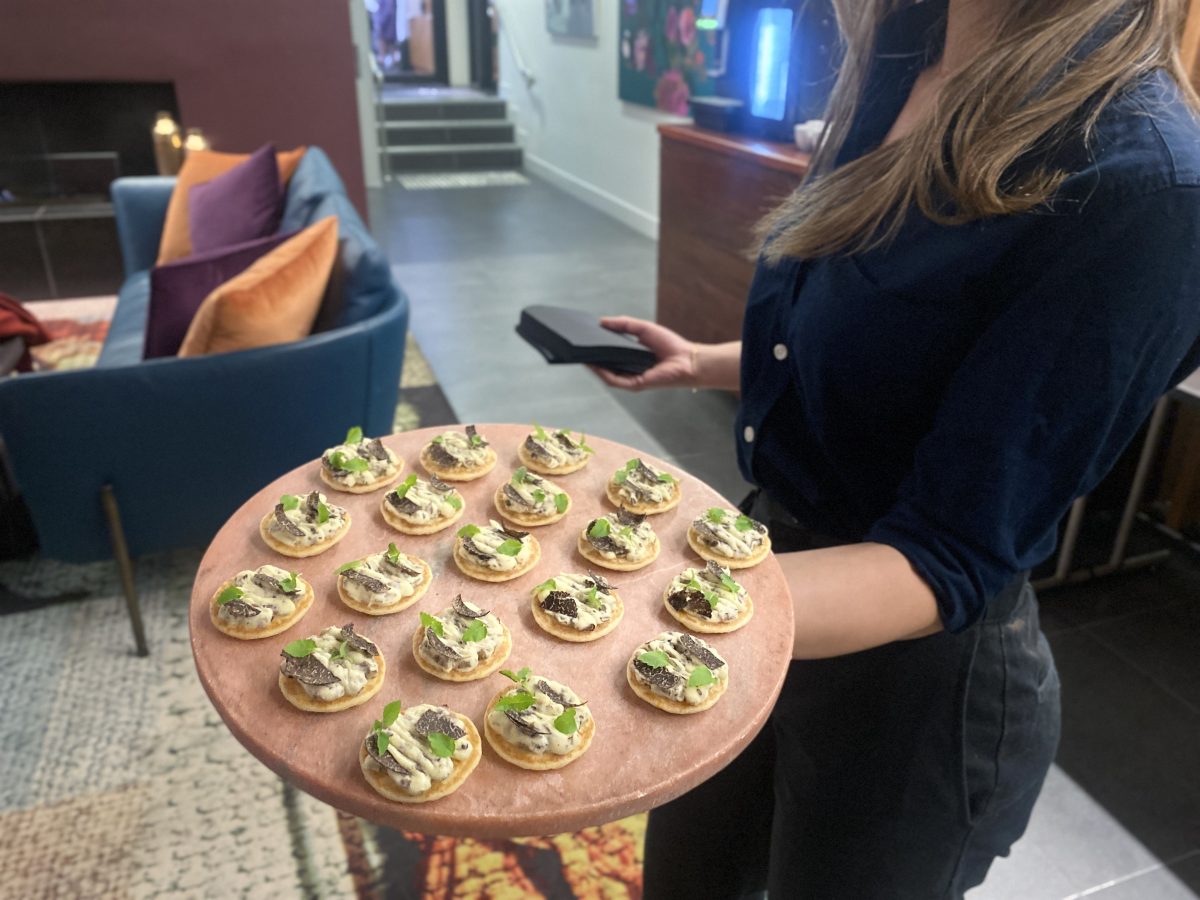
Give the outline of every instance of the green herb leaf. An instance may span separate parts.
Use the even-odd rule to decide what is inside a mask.
[[[710,591],[702,591],[705,600],[707,601],[711,608],[716,608],[719,602],[719,596],[717,593]]]
[[[422,626],[433,631],[439,638],[444,637],[444,628],[442,622],[436,618],[422,611],[419,616]]]
[[[434,755],[440,758],[447,758],[453,756],[455,749],[455,742],[446,734],[439,732],[430,732],[427,737],[430,748]]]
[[[690,581],[686,584],[686,588],[693,591],[702,592],[705,590],[702,584],[696,577],[692,577]]]
[[[633,532],[633,526],[624,526],[619,530],[618,534],[620,538],[628,539],[632,536]]]
[[[610,522],[604,517],[595,520],[588,533],[590,537],[597,538],[601,538],[609,536],[610,532]]]
[[[538,585],[534,589],[534,593],[539,593],[556,590],[557,586],[554,579],[548,579],[548,580]]]
[[[715,524],[720,524],[724,521],[726,513],[722,508],[710,508],[707,512],[707,520]]]
[[[300,504],[300,498],[294,495],[286,494],[282,496],[280,501],[285,511],[291,511],[297,509]]]
[[[661,482],[670,484],[675,482],[675,478],[671,474],[663,472],[665,473],[661,473],[657,476],[657,480]]]
[[[714,683],[716,680],[711,670],[704,666],[699,666],[692,670],[688,680],[688,687],[702,687]]]
[[[480,531],[479,527],[472,524],[468,524],[459,529],[457,533],[459,538],[468,538],[477,535]]]
[[[539,441],[544,441],[549,438],[543,428],[534,421],[533,425],[535,432],[535,439]]]
[[[453,493],[445,495],[444,500],[456,510],[462,509],[463,503],[462,499],[456,494]]]
[[[627,472],[633,471],[637,467],[640,462],[640,458],[634,458],[627,461],[625,468]]]
[[[335,467],[354,473],[366,471],[370,468],[367,460],[360,457],[344,458],[341,465],[334,463]]]
[[[396,488],[394,492],[399,498],[403,499],[406,495],[411,487],[417,482],[417,475],[412,473]]]
[[[730,591],[736,594],[740,594],[740,586],[729,574],[722,573],[720,579],[723,586]]]
[[[523,545],[520,540],[508,539],[496,547],[496,552],[507,556],[516,557],[521,551]]]
[[[402,701],[398,699],[385,705],[382,716],[382,725],[384,728],[389,727],[396,721],[402,709]]]
[[[463,633],[461,638],[465,642],[477,642],[483,640],[487,635],[487,629],[483,622],[475,618]]]
[[[665,652],[660,650],[642,652],[638,657],[639,660],[652,668],[663,668],[667,666],[669,662],[669,658]]]
[[[444,437],[440,436],[432,438],[431,443],[437,444],[441,445],[444,441]]]
[[[216,599],[220,607],[231,601],[241,599],[244,595],[244,591],[239,587],[231,585],[223,590]]]
[[[555,729],[564,735],[570,735],[575,733],[578,729],[576,718],[576,710],[573,706],[565,709],[563,713],[556,717],[553,723]]]
[[[521,711],[527,709],[533,705],[535,701],[533,694],[523,689],[514,693],[503,696],[496,701],[495,708],[500,711],[512,710],[513,711]]]
[[[336,450],[330,455],[329,460],[330,464],[336,469],[342,469],[346,460],[345,456],[340,450]]]
[[[330,655],[330,659],[345,659],[349,650],[347,641],[341,641],[338,647]]]
[[[400,555],[400,551],[395,543],[391,542],[388,546],[387,553],[387,557],[390,562],[394,564],[398,563]]]
[[[579,448],[587,453],[595,454],[595,450],[586,444],[586,436],[581,433],[579,444]]]
[[[387,751],[390,740],[388,733],[385,731],[380,730],[376,732],[376,741],[377,751],[380,756],[383,756]]]
[[[361,563],[358,559],[353,561],[350,561],[341,565],[337,568],[336,573],[340,574],[351,569],[358,567]]]
[[[585,593],[582,601],[588,606],[599,609],[603,607],[603,602],[598,598],[598,589],[594,586]]]
[[[524,483],[529,473],[524,465],[516,469],[511,479],[512,485],[520,485]]]
[[[736,531],[743,532],[750,530],[754,527],[753,521],[748,517],[744,515],[739,515],[735,523]]]
[[[569,499],[565,493],[559,493],[555,495],[555,506],[558,513],[565,513],[569,504]]]
[[[286,578],[280,580],[279,583],[282,590],[287,593],[292,593],[298,590],[299,585],[298,580],[298,573],[294,572],[290,572]]]
[[[521,685],[530,677],[531,671],[528,667],[524,667],[515,673],[507,669],[501,669],[500,674]]]
[[[295,658],[301,658],[309,656],[316,650],[317,646],[316,641],[312,639],[302,639],[291,642],[284,647],[284,652],[288,655]]]
[[[546,495],[544,491],[540,489],[535,489],[532,495],[535,502],[540,505],[545,499]]]
[[[469,443],[471,447],[478,447],[483,445],[484,442],[483,437],[477,434],[473,434],[469,436]]]
[[[318,524],[323,524],[329,521],[330,511],[328,505],[318,502],[318,515],[317,520]]]
[[[613,482],[618,485],[622,484],[627,480],[628,474],[627,469],[621,468],[614,473]]]
[[[362,428],[358,426],[354,426],[348,430],[344,444],[356,444],[361,442],[364,436]]]

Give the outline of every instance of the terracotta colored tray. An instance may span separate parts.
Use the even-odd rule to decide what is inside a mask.
[[[560,524],[533,529],[544,554],[537,568],[513,581],[493,586],[462,577],[449,555],[459,526],[498,517],[491,500],[496,488],[520,464],[515,451],[530,429],[526,425],[479,425],[500,458],[496,468],[484,478],[458,486],[467,504],[460,524],[430,537],[407,537],[390,529],[378,509],[383,492],[358,495],[330,491],[320,481],[315,460],[275,481],[245,503],[215,537],[200,565],[193,588],[190,615],[191,643],[200,680],[221,717],[244,746],[277,774],[321,800],[380,824],[428,833],[488,838],[554,834],[611,821],[668,802],[720,770],[759,732],[778,694],[789,663],[793,628],[792,605],[781,570],[774,558],[735,575],[747,588],[756,606],[752,622],[734,634],[705,636],[730,664],[730,687],[715,707],[699,714],[675,717],[638,700],[626,683],[625,666],[635,646],[666,630],[683,630],[664,610],[660,596],[669,580],[685,566],[701,564],[684,539],[688,523],[705,508],[726,503],[714,490],[680,470],[620,444],[589,437],[597,454],[584,470],[554,479],[572,496],[572,511]],[[366,785],[358,765],[358,746],[387,701],[442,704],[471,717],[482,732],[485,705],[509,681],[498,675],[465,684],[444,683],[420,671],[412,657],[411,642],[419,611],[438,612],[460,591],[466,599],[495,610],[513,633],[513,649],[505,667],[515,670],[523,666],[567,684],[588,701],[598,727],[589,751],[562,770],[538,773],[517,769],[495,756],[485,741],[482,763],[456,793],[434,803],[415,805],[388,802]],[[663,547],[658,561],[635,573],[607,573],[625,601],[625,616],[615,631],[593,643],[569,644],[545,634],[531,619],[530,589],[558,572],[587,570],[575,549],[577,535],[591,518],[610,508],[602,487],[617,467],[636,455],[681,477],[683,500],[677,509],[651,519]],[[382,692],[363,706],[335,714],[306,714],[287,703],[277,687],[278,658],[285,643],[347,621],[379,645],[388,665]],[[209,621],[208,603],[219,585],[239,571],[268,563],[298,571],[315,586],[316,600],[304,618],[282,635],[242,642],[219,633]],[[338,600],[334,585],[337,565],[386,548],[389,541],[431,563],[435,576],[428,593],[412,607],[394,615],[374,618],[351,611]],[[316,557],[294,560],[268,550],[257,532],[260,519],[284,493],[300,494],[320,488],[352,513],[352,530],[338,545]],[[383,439],[405,462],[405,469],[427,477],[417,461],[419,448],[443,429],[425,429]]]

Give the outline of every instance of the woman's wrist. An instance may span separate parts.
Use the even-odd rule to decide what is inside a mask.
[[[735,391],[739,390],[740,342],[731,343],[715,344],[692,343],[690,351],[690,366],[691,376],[687,385],[693,388],[706,388]]]

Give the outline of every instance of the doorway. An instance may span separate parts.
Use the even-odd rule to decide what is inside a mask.
[[[445,0],[365,0],[371,26],[371,45],[374,58],[386,81],[396,83],[427,84],[448,84],[448,73]]]

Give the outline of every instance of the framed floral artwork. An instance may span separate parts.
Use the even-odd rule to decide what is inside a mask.
[[[623,101],[656,108],[678,115],[689,115],[688,100],[694,96],[712,94],[715,87],[707,71],[715,62],[716,32],[697,28],[699,0],[619,0],[619,98]]]

